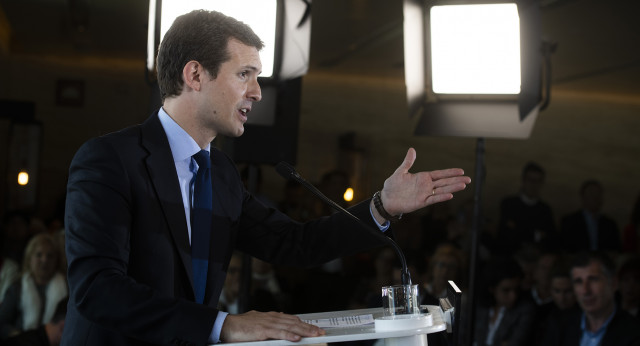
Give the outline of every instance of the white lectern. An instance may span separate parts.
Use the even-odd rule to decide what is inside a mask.
[[[418,345],[426,345],[426,334],[444,331],[447,327],[442,309],[438,306],[430,305],[422,306],[427,309],[432,318],[432,322],[429,326],[416,328],[411,326],[406,329],[395,329],[391,331],[378,331],[373,323],[365,325],[329,328],[325,328],[326,335],[318,337],[303,338],[300,342],[292,342],[280,340],[276,340],[236,343],[231,343],[228,345],[240,346],[271,345],[269,346],[282,345],[304,345],[337,342],[377,339],[384,339],[387,345],[393,345],[393,344],[410,346],[416,340],[424,340]],[[298,315],[302,320],[319,320],[354,316],[373,315],[374,319],[382,318],[383,314],[382,308],[351,310],[317,313],[304,314]]]

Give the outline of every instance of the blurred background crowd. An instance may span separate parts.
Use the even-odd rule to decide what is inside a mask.
[[[592,299],[610,302],[616,311],[626,311],[640,328],[640,194],[626,225],[620,225],[602,212],[605,188],[598,180],[587,180],[575,187],[582,203],[575,206],[575,212],[558,216],[542,196],[546,173],[541,165],[529,161],[522,169],[520,190],[502,199],[498,215],[484,215],[480,221],[473,318],[462,314],[465,343],[480,345],[543,345],[551,334],[550,325],[558,325],[562,311],[579,311],[592,308]],[[21,211],[3,214],[1,228],[0,289],[0,339],[8,344],[25,345],[57,345],[63,327],[68,291],[65,279],[66,264],[64,250],[64,207],[62,203],[55,216],[45,220]],[[384,247],[330,262],[318,268],[277,267],[237,252],[232,258],[219,307],[231,313],[243,312],[238,303],[241,294],[242,262],[249,259],[253,262],[246,309],[282,311],[293,314],[374,307],[381,306],[381,287],[400,283],[400,264],[392,247]],[[467,304],[471,258],[471,238],[474,202],[470,200],[460,202],[454,211],[448,201],[408,215],[392,227],[393,236],[405,253],[414,283],[419,284],[422,304],[436,305],[447,293],[447,280],[452,280],[463,290],[463,305]],[[260,183],[255,186],[254,196],[267,205],[278,209],[301,222],[335,212],[292,180],[285,185],[282,200],[275,200],[261,192]],[[347,174],[340,171],[326,172],[316,186],[329,197],[347,207],[351,204],[342,197],[351,184]],[[602,264],[606,289],[579,289],[583,283],[575,276],[577,267],[584,267],[594,258]],[[246,178],[248,167],[238,167]],[[435,344],[446,344],[446,340],[431,340]]]

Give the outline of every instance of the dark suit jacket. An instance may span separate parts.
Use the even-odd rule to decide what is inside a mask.
[[[216,308],[232,252],[236,249],[271,263],[308,266],[318,265],[334,258],[384,244],[379,237],[372,237],[366,229],[344,216],[338,214],[304,224],[297,223],[278,211],[265,207],[245,190],[232,160],[218,150],[212,148],[213,219],[206,293],[203,305],[194,303],[190,248],[184,208],[175,167],[167,138],[156,113],[143,124],[88,141],[79,150],[71,163],[66,206],[66,245],[70,298],[62,345],[205,344],[218,312]],[[351,212],[375,227],[369,212],[368,200],[352,208]]]
[[[530,344],[534,324],[535,310],[535,306],[527,300],[521,300],[512,308],[506,310],[499,326],[494,335],[493,345],[503,345],[506,341],[506,345],[513,346],[521,346]],[[477,310],[476,315],[474,339],[477,346],[485,346],[489,328],[489,308],[481,306]]]
[[[569,214],[562,218],[561,227],[561,235],[564,249],[571,252],[585,251],[590,249],[590,242],[585,219],[582,210]],[[598,222],[598,250],[607,251],[619,251],[621,247],[620,235],[616,224],[614,220],[604,215],[600,215]]]
[[[549,346],[579,346],[582,335],[582,331],[580,326],[582,315],[582,311],[578,309],[573,309],[564,313],[557,318],[550,321],[542,345]],[[640,345],[640,323],[630,315],[619,308],[608,326],[606,331],[602,339],[600,346],[636,346]]]
[[[525,244],[537,244],[535,234],[538,230],[541,235],[540,242],[546,245],[552,244],[556,236],[556,228],[552,210],[548,204],[541,200],[531,206],[524,203],[519,195],[515,195],[506,198],[501,201],[500,208],[500,218],[498,228],[497,245],[493,252],[505,254],[512,254],[516,252]]]

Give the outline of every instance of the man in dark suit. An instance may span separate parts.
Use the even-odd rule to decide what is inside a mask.
[[[582,310],[572,309],[564,313],[547,326],[547,331],[543,345],[557,346],[574,345],[625,346],[635,346],[640,345],[640,325],[637,320],[622,309],[616,306],[614,293],[617,288],[617,281],[615,275],[615,266],[613,262],[604,252],[587,252],[577,255],[571,267],[570,274],[578,304]]]
[[[303,337],[323,335],[324,331],[288,314],[252,312],[232,316],[216,309],[232,253],[236,249],[268,262],[292,265],[315,266],[342,255],[385,244],[345,216],[338,214],[301,224],[264,205],[247,192],[232,160],[209,144],[217,135],[240,136],[253,103],[261,100],[261,93],[257,78],[262,69],[258,52],[264,45],[248,26],[216,12],[195,11],[178,18],[166,34],[158,52],[158,79],[164,105],[143,124],[88,141],[78,151],[71,164],[66,203],[66,246],[70,295],[63,345],[107,345],[196,344],[273,339],[296,341]],[[459,168],[412,174],[408,172],[417,156],[411,148],[400,167],[385,181],[383,189],[372,198],[354,206],[350,211],[372,226],[385,231],[394,218],[434,203],[451,199],[452,193],[463,189],[470,181]],[[208,218],[207,242],[191,241],[195,235],[201,236],[202,220]],[[202,193],[209,194],[209,213],[201,213]],[[205,192],[195,187],[208,176],[210,182]],[[206,247],[208,255],[203,258],[191,248]],[[207,285],[202,297],[198,282]]]
[[[555,242],[557,237],[555,222],[552,209],[541,197],[546,175],[544,168],[535,162],[529,162],[523,167],[521,178],[521,187],[518,194],[506,197],[500,202],[500,212],[497,237],[494,252],[504,254],[512,255],[516,253],[523,247],[527,245],[543,246],[547,247]]]
[[[592,250],[603,251],[619,251],[621,247],[620,235],[617,225],[613,219],[601,213],[603,202],[603,188],[601,182],[594,180],[587,180],[582,185],[580,191],[580,195],[582,203],[582,208],[574,213],[564,216],[561,222],[561,236],[564,250],[571,252],[576,252]]]

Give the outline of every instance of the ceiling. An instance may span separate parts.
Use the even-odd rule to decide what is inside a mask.
[[[146,58],[146,47],[148,4],[147,0],[0,0],[0,6],[5,18],[0,15],[0,35],[3,27],[9,28],[10,37],[0,42],[0,51],[16,57],[28,57],[84,60],[94,57],[143,64]],[[541,0],[544,39],[558,44],[552,59],[552,80],[555,89],[583,92],[621,95],[632,98],[640,98],[640,22],[636,18],[640,8],[640,2],[628,0]],[[393,78],[403,78],[402,0],[314,0],[312,10],[310,73],[325,73],[371,75]]]

